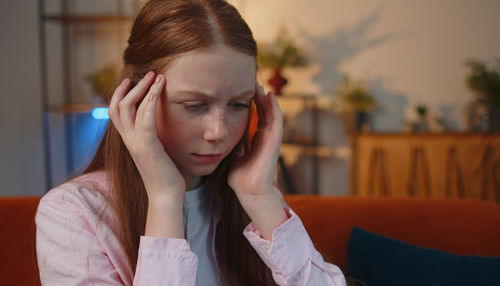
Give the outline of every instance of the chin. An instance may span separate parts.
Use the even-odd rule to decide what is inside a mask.
[[[184,169],[186,174],[188,174],[191,176],[196,176],[196,177],[200,176],[204,176],[209,175],[215,171],[219,165],[220,164],[212,164],[214,165],[197,166],[189,168]]]

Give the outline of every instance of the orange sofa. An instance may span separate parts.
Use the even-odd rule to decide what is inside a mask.
[[[299,195],[288,195],[284,197],[292,209],[300,216],[316,247],[327,261],[334,263],[344,269],[347,259],[347,246],[352,226],[358,226],[372,232],[399,239],[423,247],[434,248],[458,254],[490,256],[500,256],[500,205],[476,200],[431,200],[427,199],[326,197]],[[2,231],[0,256],[3,260],[0,270],[0,285],[40,285],[36,267],[34,217],[39,198],[0,198],[0,227]]]

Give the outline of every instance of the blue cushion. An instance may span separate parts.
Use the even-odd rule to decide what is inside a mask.
[[[403,285],[407,286],[418,285],[449,285],[458,286],[465,285],[469,286],[476,285],[500,285],[500,257],[490,257],[460,256],[433,249],[425,249],[400,241],[369,232],[354,226],[348,245],[348,260],[345,273],[347,277],[364,282],[355,284],[372,286],[383,285]]]

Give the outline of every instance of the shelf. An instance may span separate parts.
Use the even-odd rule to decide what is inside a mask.
[[[287,139],[283,140],[283,143],[286,144],[299,146],[310,147],[314,147],[318,145],[319,144],[314,143],[314,139],[312,138],[305,137],[301,138],[295,138]]]
[[[94,64],[108,59],[105,55],[115,52],[111,50],[119,43],[121,49],[126,43],[126,38],[131,25],[139,9],[141,1],[134,0],[128,1],[117,0],[102,6],[82,0],[71,1],[67,0],[53,1],[39,0],[37,19],[39,23],[39,53],[40,57],[43,118],[43,125],[46,190],[53,188],[61,180],[75,173],[80,165],[87,163],[82,158],[84,150],[93,138],[86,138],[82,141],[79,136],[85,136],[86,128],[103,127],[105,122],[109,118],[106,109],[95,109],[107,107],[105,100],[92,96],[88,97],[83,94],[73,94],[76,86],[73,82],[78,83],[83,83],[83,78],[79,75]],[[89,61],[88,65],[80,65],[81,61]],[[51,90],[58,90],[58,94],[50,94]],[[54,150],[58,155],[53,155]],[[51,7],[48,11],[46,6]]]
[[[101,107],[107,107],[107,105],[103,104],[69,104],[67,105],[62,105],[50,106],[46,109],[50,112],[59,113],[86,113],[91,112],[94,108]]]
[[[453,138],[457,137],[457,141],[461,138],[467,138],[473,135],[476,136],[487,136],[496,135],[500,133],[486,132],[408,132],[376,132],[360,133],[352,132],[347,135],[349,139],[360,138],[386,138],[390,140],[397,138],[431,138],[429,139],[444,137],[448,137]]]
[[[335,151],[328,147],[324,146],[320,146],[316,147],[313,149],[309,148],[303,149],[303,146],[284,143],[282,145],[282,149],[286,149],[290,148],[296,152],[300,154],[305,154],[322,158],[331,158],[336,156],[336,155]],[[280,152],[281,154],[285,154],[285,152]]]
[[[104,23],[118,23],[130,21],[133,19],[127,16],[122,15],[110,14],[102,14],[100,15],[70,15],[66,16],[58,15],[43,15],[42,18],[45,21],[50,21],[67,24],[81,24]]]
[[[311,100],[317,100],[321,99],[321,97],[313,94],[281,94],[283,95],[278,95],[275,97],[279,100],[284,99],[294,99]]]

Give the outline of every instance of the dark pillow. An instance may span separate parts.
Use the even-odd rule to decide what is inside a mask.
[[[500,285],[500,257],[459,256],[434,249],[425,249],[390,238],[369,232],[354,226],[348,245],[348,260],[345,274],[355,282],[359,281],[353,285],[383,286],[392,285],[410,286],[415,285],[451,285],[456,286],[465,285],[469,286],[476,285]]]

